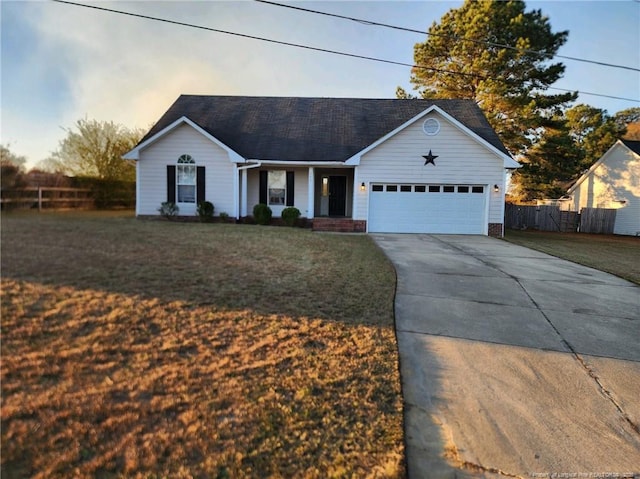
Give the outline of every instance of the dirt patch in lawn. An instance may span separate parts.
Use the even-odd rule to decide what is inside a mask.
[[[587,266],[610,273],[640,285],[640,238],[631,236],[570,233],[558,233],[548,232],[507,230],[505,237],[507,241],[540,251]]]
[[[394,269],[366,236],[317,235],[305,230],[221,224],[181,224],[88,214],[2,215],[2,477],[403,477],[403,460],[401,399],[392,318]]]

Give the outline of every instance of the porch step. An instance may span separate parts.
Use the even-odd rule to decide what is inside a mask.
[[[355,220],[347,218],[313,218],[312,231],[339,232],[347,233],[360,232],[366,232],[366,220]]]

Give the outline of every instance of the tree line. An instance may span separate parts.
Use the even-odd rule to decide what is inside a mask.
[[[396,97],[408,99],[418,97],[428,99],[450,98],[475,100],[510,153],[523,165],[513,176],[516,199],[523,200],[560,197],[565,193],[569,185],[607,151],[615,142],[627,133],[628,125],[640,122],[640,108],[630,108],[611,116],[604,110],[583,104],[570,106],[578,97],[577,91],[551,95],[548,90],[564,74],[565,66],[560,62],[553,62],[558,50],[568,39],[569,31],[553,32],[548,17],[539,10],[527,11],[524,1],[466,0],[460,8],[452,9],[429,27],[426,41],[414,45],[414,67],[411,72],[410,81],[417,95],[410,94],[398,86]],[[636,127],[631,134],[640,139],[640,132]]]
[[[36,170],[74,177],[85,177],[108,181],[135,182],[135,162],[122,159],[123,155],[137,145],[145,132],[140,129],[131,129],[111,121],[100,121],[92,119],[79,119],[72,128],[65,128],[66,136],[60,142],[57,149],[47,158],[37,164]],[[26,158],[12,152],[9,145],[0,145],[1,163],[3,178],[2,187],[7,189],[12,182],[14,187],[19,180],[19,175],[25,171]]]
[[[561,197],[569,186],[622,136],[640,139],[640,108],[630,108],[609,116],[607,111],[584,104],[573,105],[578,96],[577,91],[551,95],[548,90],[564,74],[565,66],[554,60],[559,49],[568,39],[569,31],[553,32],[548,17],[539,10],[527,11],[524,1],[466,0],[460,8],[452,9],[429,27],[426,41],[414,45],[414,66],[409,80],[417,94],[410,94],[398,86],[396,97],[409,100],[418,97],[428,99],[452,98],[474,100],[480,107],[508,150],[523,166],[513,174],[514,197],[519,200]],[[133,161],[122,160],[122,155],[134,147],[143,136],[144,130],[127,128],[112,122],[82,119],[66,131],[66,136],[49,158],[38,164],[38,168],[71,176],[86,176],[109,180],[135,181],[135,166]],[[1,146],[3,177],[24,167],[25,159],[12,153],[7,146]]]

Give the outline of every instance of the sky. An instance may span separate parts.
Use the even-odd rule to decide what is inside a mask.
[[[0,141],[17,154],[27,156],[28,168],[47,158],[77,121],[84,118],[111,121],[133,128],[148,129],[181,94],[386,98],[394,98],[397,85],[411,91],[410,68],[296,48],[48,1],[0,1],[1,68],[0,87]],[[425,41],[426,35],[373,26],[250,1],[73,1],[261,37],[412,64],[414,43]],[[549,18],[553,31],[569,30],[568,40],[557,54],[640,68],[640,0],[558,1],[527,1],[527,10],[540,9]],[[577,101],[605,109],[611,114],[630,107],[640,107],[640,72],[562,59],[567,71],[555,87],[638,100],[631,101],[583,95]],[[425,31],[450,9],[461,7],[462,1],[332,1],[287,3],[291,5]]]

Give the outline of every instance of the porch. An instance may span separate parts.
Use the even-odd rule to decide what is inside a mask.
[[[239,198],[239,218],[251,215],[254,205],[261,203],[267,204],[271,209],[275,218],[280,217],[284,208],[292,206],[300,210],[302,216],[312,222],[314,231],[364,231],[363,221],[354,222],[354,185],[355,171],[353,167],[346,167],[339,162],[316,167],[263,161],[238,168]]]

